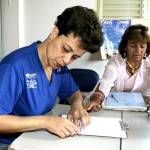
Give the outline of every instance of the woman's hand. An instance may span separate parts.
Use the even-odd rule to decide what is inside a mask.
[[[150,107],[150,101],[148,101],[146,105],[149,109]]]
[[[99,111],[101,107],[101,105],[105,97],[102,91],[97,91],[99,92],[95,92],[91,95],[90,100],[88,103],[83,104],[83,107],[88,111],[92,111],[90,110],[95,111]]]
[[[98,103],[94,101],[89,101],[88,103],[84,103],[83,105],[84,109],[86,109],[88,111],[95,111],[95,112],[100,110],[101,109],[101,105]]]
[[[146,107],[150,108],[150,97],[148,96],[143,96],[144,99],[146,104]]]

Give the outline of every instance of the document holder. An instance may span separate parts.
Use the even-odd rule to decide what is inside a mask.
[[[150,107],[147,112],[148,114],[149,119],[150,117]]]
[[[124,121],[119,121],[120,125],[122,131],[126,131],[130,129],[129,128],[128,124],[123,122]]]

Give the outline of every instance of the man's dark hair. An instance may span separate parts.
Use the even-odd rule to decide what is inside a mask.
[[[87,51],[91,53],[94,53],[100,50],[101,45],[102,47],[103,39],[103,34],[101,25],[99,20],[94,10],[85,7],[79,6],[76,6],[65,9],[64,11],[61,15],[57,16],[57,19],[55,23],[59,30],[59,35],[63,35],[62,34],[66,36],[71,33],[75,34],[73,35],[78,37],[81,38],[81,47]]]

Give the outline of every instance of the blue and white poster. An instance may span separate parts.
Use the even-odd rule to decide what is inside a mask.
[[[118,52],[118,46],[122,36],[127,27],[131,25],[131,20],[101,20],[102,29],[104,33],[104,42],[101,49],[102,59],[106,59],[111,57],[112,56],[116,55]]]

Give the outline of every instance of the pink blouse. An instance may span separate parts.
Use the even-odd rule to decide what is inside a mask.
[[[126,92],[131,92],[134,86],[137,74],[137,72],[134,74],[133,75],[129,75],[129,74],[126,70],[124,82],[124,87],[123,91]]]

